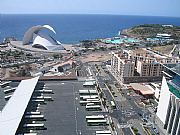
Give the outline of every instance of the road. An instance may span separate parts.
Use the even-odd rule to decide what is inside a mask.
[[[105,73],[103,69],[105,69],[105,67],[98,66],[99,72],[94,65],[91,65],[91,69],[94,73],[96,76],[96,78],[100,87],[103,91],[105,96],[108,101],[115,101],[116,107],[116,109],[110,110],[110,116],[118,121],[117,126],[118,127],[123,127],[123,130],[120,132],[117,134],[122,134],[122,131],[123,131],[125,135],[129,135],[131,131],[130,131],[129,127],[132,125],[129,123],[135,123],[135,127],[139,129],[138,130],[141,135],[145,135],[145,134],[140,124],[141,122],[142,124],[142,119],[138,114],[137,112],[141,112],[142,114],[144,113],[140,107],[136,105],[133,99],[127,95],[127,90],[124,90],[124,95],[121,95],[121,94],[117,88],[115,87],[116,79],[110,74]],[[115,93],[116,96],[113,96],[111,92],[107,86],[106,87],[105,83],[109,83],[108,84]],[[135,122],[138,121],[140,122],[138,123]]]

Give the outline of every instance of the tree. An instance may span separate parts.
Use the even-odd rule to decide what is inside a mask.
[[[100,98],[103,98],[103,94],[104,93],[100,92]]]
[[[53,54],[53,58],[56,59],[57,59],[64,57],[60,54]]]
[[[83,47],[84,46],[86,48],[88,48],[96,45],[96,43],[94,41],[90,40],[84,40],[80,41]]]

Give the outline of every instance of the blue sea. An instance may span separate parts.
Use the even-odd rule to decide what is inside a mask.
[[[35,25],[43,25],[47,24],[53,27],[55,30],[57,34],[55,35],[51,35],[53,36],[62,43],[77,43],[82,40],[91,39],[104,38],[116,36],[118,33],[118,31],[135,26],[135,25],[146,24],[171,24],[180,26],[180,18],[168,17],[156,17],[140,16],[136,16],[114,15],[60,15],[62,14],[56,15],[8,15],[0,14],[0,42],[6,37],[13,36],[19,40],[22,40],[24,34],[28,29],[29,28]]]

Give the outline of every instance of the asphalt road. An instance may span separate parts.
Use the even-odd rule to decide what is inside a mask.
[[[98,81],[98,83],[103,90],[104,93],[108,101],[112,101],[111,100],[115,101],[116,107],[117,109],[110,111],[110,116],[118,120],[119,123],[117,123],[119,126],[120,127],[122,126],[123,127],[123,131],[125,135],[128,135],[132,132],[129,130],[129,126],[130,126],[128,122],[132,120],[141,120],[141,118],[138,114],[138,112],[144,113],[142,109],[143,108],[138,108],[140,107],[135,104],[134,100],[127,96],[127,90],[123,90],[125,91],[123,96],[119,96],[123,98],[123,100],[115,100],[118,98],[113,97],[113,96],[108,88],[106,88],[105,84],[104,86],[105,80],[108,80],[108,84],[112,86],[114,86],[114,84],[116,81],[116,79],[110,74],[106,74],[100,66],[100,72],[96,77]],[[143,135],[143,132],[140,123],[136,123],[135,127],[136,126],[138,126],[139,129],[140,127],[139,131],[141,131],[142,135]],[[116,88],[114,87],[112,87],[113,89],[116,93],[117,94],[115,95],[120,94]],[[95,72],[95,66],[92,66],[93,71]],[[106,78],[104,77],[105,75],[106,77]],[[105,68],[104,66],[103,68]]]

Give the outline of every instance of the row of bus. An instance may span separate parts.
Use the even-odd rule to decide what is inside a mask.
[[[80,100],[80,105],[85,106],[87,111],[100,111],[102,110],[101,105],[101,100],[100,102],[97,90],[79,90]]]
[[[109,124],[108,121],[108,119],[103,115],[88,115],[90,116],[86,116],[86,119],[87,125],[94,126],[105,126]]]
[[[0,81],[0,87],[3,88],[4,88],[10,85],[11,81],[6,81],[4,82]]]
[[[88,115],[90,116],[86,116],[86,119],[87,125],[92,126],[105,126],[109,125],[109,122],[107,118],[103,115]],[[96,135],[111,135],[111,131],[109,130],[103,130],[99,131],[96,131]]]
[[[38,83],[33,93],[29,103],[26,109],[26,111],[23,116],[22,120],[19,127],[17,128],[19,129],[17,134],[20,135],[37,135],[37,130],[42,130],[46,129],[43,122],[44,121],[46,120],[43,114],[39,111],[40,105],[48,103],[46,102],[49,101],[53,101],[52,97],[48,95],[53,94],[53,92],[52,90],[48,90],[44,83]],[[5,94],[5,99],[8,100],[9,100],[15,91],[17,87],[11,87],[10,84],[3,88],[3,90]]]
[[[80,101],[79,101],[81,106],[85,106],[86,110],[89,111],[101,111],[102,109],[101,102],[98,91],[93,89],[85,89],[83,90],[79,90]],[[110,124],[108,118],[103,115],[89,115],[85,117],[86,121],[86,122],[88,126],[108,126]],[[109,130],[103,130],[99,131],[96,131],[96,135],[111,135],[111,131]]]

